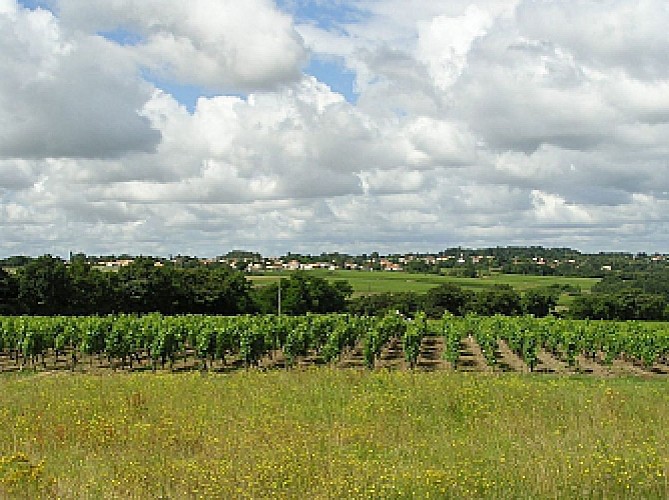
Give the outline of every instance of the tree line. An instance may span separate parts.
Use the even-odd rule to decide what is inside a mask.
[[[539,318],[555,312],[563,287],[556,285],[528,290],[521,294],[508,285],[498,285],[478,291],[467,290],[453,283],[446,283],[421,294],[412,292],[375,294],[354,297],[349,282],[342,280],[332,282],[307,272],[297,272],[270,285],[254,287],[241,271],[223,265],[183,267],[157,266],[152,258],[138,257],[131,264],[116,271],[104,271],[93,266],[83,258],[75,258],[67,265],[62,259],[46,255],[29,261],[12,273],[0,269],[0,314],[51,315],[96,315],[125,313],[200,314],[230,315],[280,312],[287,314],[346,312],[362,315],[382,315],[389,311],[398,311],[410,317],[421,311],[431,318],[440,318],[446,311],[461,316],[471,313],[483,316],[496,315],[514,316],[528,314]],[[610,276],[594,287],[592,294],[577,294],[568,311],[558,311],[572,318],[624,320],[635,319],[662,320],[668,318],[669,277],[668,273],[644,273],[627,276]]]
[[[152,258],[138,257],[131,264],[116,271],[103,271],[92,266],[83,259],[73,259],[68,265],[61,259],[47,255],[32,260],[12,273],[0,269],[0,314],[53,315],[80,315],[159,312],[166,315],[183,314],[211,314],[228,315],[277,312],[277,285],[254,288],[242,272],[226,266],[201,266],[181,269],[167,266],[157,266]],[[347,283],[331,283],[324,279],[304,274],[297,274],[282,282],[282,310],[288,314],[302,314],[308,311],[322,313],[343,311],[346,307],[346,300],[353,291]]]
[[[500,284],[478,291],[467,290],[453,283],[445,283],[429,290],[423,294],[413,292],[383,293],[359,297],[349,302],[349,311],[360,315],[377,315],[394,309],[405,315],[412,316],[421,311],[431,318],[441,318],[446,311],[457,316],[463,316],[470,313],[485,316],[502,315],[506,316],[531,315],[543,317],[551,313],[557,304],[561,292],[558,287],[544,287],[527,290],[523,295],[508,285]]]
[[[380,315],[394,309],[411,316],[423,310],[431,317],[438,318],[447,310],[458,315],[473,312],[484,315],[500,314],[511,315],[527,313],[545,317],[555,305],[560,291],[546,289],[529,291],[522,297],[509,286],[500,286],[479,292],[467,291],[451,283],[434,288],[426,294],[382,294],[352,298],[352,288],[347,281],[330,281],[305,272],[297,272],[270,285],[253,287],[242,272],[227,266],[180,268],[155,265],[154,259],[139,257],[130,264],[115,271],[103,271],[92,266],[83,259],[74,259],[68,264],[58,258],[46,255],[32,260],[12,274],[0,269],[0,314],[55,315],[79,315],[158,312],[166,315],[181,314],[218,314],[227,315],[280,312],[298,315],[307,313],[350,312],[363,315]]]
[[[631,320],[641,319],[652,320],[663,320],[669,318],[669,312],[666,307],[669,302],[669,270],[662,268],[657,268],[650,270],[631,272],[621,272],[605,276],[600,282],[593,286],[591,295],[582,297],[572,306],[572,314],[577,317],[600,319]]]

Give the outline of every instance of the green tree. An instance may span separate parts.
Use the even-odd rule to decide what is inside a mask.
[[[340,280],[332,283],[325,279],[303,272],[295,272],[287,279],[281,279],[281,311],[286,314],[299,315],[309,312],[325,313],[332,312],[340,312],[346,310],[347,300],[352,293],[352,288],[348,282]],[[267,313],[277,312],[278,308],[279,285],[273,284],[261,288],[255,293],[259,311]]]
[[[523,312],[526,314],[534,315],[536,317],[544,317],[550,314],[551,310],[557,305],[559,296],[559,291],[553,288],[535,288],[526,291],[521,300]]]
[[[48,255],[44,255],[30,262],[18,270],[19,290],[19,306],[21,310],[30,314],[43,315],[53,315],[67,313],[70,309],[69,303],[72,293],[71,285],[65,264],[61,259]]]
[[[7,315],[15,313],[18,299],[18,283],[15,277],[0,267],[0,315]]]
[[[181,308],[185,312],[204,314],[220,314],[229,315],[253,312],[255,307],[252,295],[251,283],[245,279],[243,273],[230,268],[222,267],[209,268],[202,267],[193,269],[183,272],[182,296],[187,297],[185,306]]]
[[[437,319],[442,317],[445,311],[447,311],[455,315],[463,315],[467,309],[467,305],[471,302],[473,297],[472,293],[464,290],[458,285],[451,283],[445,283],[429,290],[426,294],[424,300],[424,309],[427,315],[431,318]]]
[[[495,286],[477,293],[475,299],[472,304],[474,311],[478,314],[486,316],[491,316],[497,314],[509,316],[517,315],[522,312],[521,301],[520,295],[510,285],[495,285]]]
[[[159,312],[169,314],[176,312],[176,306],[179,302],[179,291],[175,284],[174,275],[177,271],[171,268],[156,266],[154,259],[147,257],[139,257],[128,266],[120,269],[117,275],[115,295],[117,312],[136,313]]]
[[[68,312],[72,314],[82,315],[103,314],[113,312],[112,290],[108,277],[114,273],[104,273],[93,268],[86,260],[85,256],[74,256],[67,268],[67,271],[71,294],[69,299]]]
[[[616,294],[607,294],[599,293],[581,296],[576,299],[570,308],[570,315],[575,318],[582,319],[627,320],[662,320],[666,318],[667,301],[663,295],[645,294],[635,291],[624,291]]]
[[[424,303],[424,297],[418,293],[412,292],[398,292],[394,293],[386,292],[375,294],[362,296],[350,300],[348,304],[348,311],[356,315],[373,316],[381,316],[398,311],[405,316],[414,316],[418,311],[422,310]]]

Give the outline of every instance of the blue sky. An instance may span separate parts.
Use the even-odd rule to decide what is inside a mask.
[[[356,7],[353,3],[340,0],[325,1],[321,0],[280,0],[276,3],[280,8],[292,15],[297,23],[313,23],[325,30],[337,29],[345,24],[359,22],[366,18],[369,14]]]
[[[361,10],[350,2],[338,0],[333,1],[313,0],[278,0],[278,6],[293,16],[296,23],[312,24],[326,31],[342,31],[346,24],[365,21],[369,14]],[[331,89],[343,95],[350,103],[356,103],[357,97],[354,88],[355,74],[345,67],[344,61],[335,59],[331,57],[323,57],[313,53],[309,63],[304,71],[329,85]]]
[[[357,95],[354,90],[354,85],[355,75],[352,71],[345,69],[344,62],[316,56],[312,56],[308,65],[305,69],[305,73],[315,76],[319,80],[329,85],[332,90],[343,95],[347,101],[354,104],[357,99]]]
[[[54,0],[18,0],[18,3],[23,6],[30,9],[43,8],[51,11]]]

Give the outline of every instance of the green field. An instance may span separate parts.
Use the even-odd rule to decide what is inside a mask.
[[[251,371],[225,375],[176,374],[74,375],[2,375],[0,381],[0,497],[8,498],[481,498],[666,498],[669,494],[669,384],[662,379],[526,376],[519,375],[340,370],[320,369],[267,372]]]
[[[453,283],[470,290],[480,290],[498,284],[506,284],[521,292],[531,288],[544,287],[552,285],[568,285],[580,287],[583,292],[588,293],[594,284],[601,281],[597,278],[545,277],[539,276],[504,274],[495,274],[478,278],[462,278],[442,275],[379,271],[374,272],[364,271],[348,271],[344,270],[330,271],[315,270],[307,272],[329,280],[347,280],[351,285],[354,291],[354,296],[359,295],[389,292],[414,292],[423,293],[436,286],[446,283]],[[246,277],[258,286],[277,282],[282,277],[289,276],[290,272],[270,273],[264,275],[254,275]],[[565,294],[560,301],[561,305],[566,305],[569,301],[569,297]]]

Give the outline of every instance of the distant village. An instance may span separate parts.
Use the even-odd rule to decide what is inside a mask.
[[[185,256],[171,256],[167,258],[155,258],[154,266],[194,267],[199,266],[229,266],[250,274],[285,271],[339,270],[397,272],[444,272],[450,269],[455,274],[469,274],[473,276],[486,270],[493,270],[501,272],[523,272],[527,274],[597,274],[649,266],[665,265],[669,260],[667,254],[651,254],[608,253],[586,254],[568,249],[546,249],[539,247],[511,247],[479,250],[457,248],[433,254],[419,254],[415,253],[384,255],[376,253],[355,256],[335,253],[316,256],[294,254],[278,257],[264,257],[256,252],[234,251],[222,256],[211,258],[201,258]],[[117,258],[88,258],[90,264],[111,269],[128,266],[134,261],[134,257],[125,256]]]
[[[473,256],[466,259],[463,255],[457,256],[436,256],[428,255],[424,256],[407,255],[403,256],[396,256],[372,258],[347,260],[342,262],[335,259],[327,261],[323,260],[308,261],[279,257],[256,258],[246,257],[233,257],[201,258],[196,260],[202,265],[225,265],[250,272],[254,272],[310,270],[330,270],[388,271],[395,272],[404,271],[407,264],[413,262],[420,262],[429,266],[433,266],[450,261],[463,265],[469,261],[473,264],[477,264],[486,259],[493,259],[493,256]],[[128,259],[104,260],[96,262],[96,265],[113,268],[125,267],[131,264],[135,259]],[[155,266],[160,267],[166,265],[166,262],[178,266],[182,260],[178,257],[167,259],[156,259]]]
[[[162,257],[123,255],[93,256],[80,253],[71,253],[68,258],[62,260],[67,264],[79,260],[97,268],[112,271],[126,267],[141,258],[145,264],[152,261],[154,266],[184,268],[226,266],[251,274],[260,274],[287,271],[340,271],[434,273],[465,277],[479,277],[491,273],[505,273],[541,275],[603,277],[611,273],[648,271],[669,266],[669,254],[657,254],[612,252],[586,253],[567,248],[532,247],[500,247],[480,249],[452,248],[434,253],[413,253],[382,255],[376,252],[370,254],[354,255],[339,253],[323,253],[317,256],[292,253],[277,257],[266,257],[257,252],[234,250],[220,256],[205,258],[181,255]],[[15,256],[0,259],[0,266],[6,269],[16,269],[31,261],[34,257]]]

